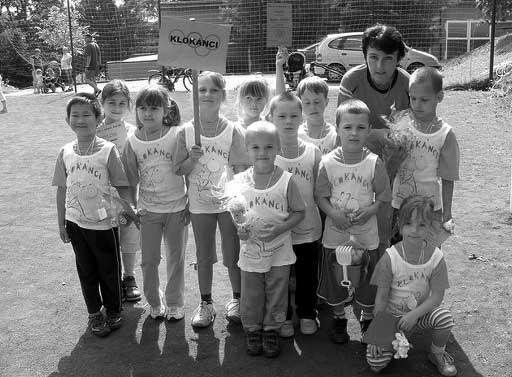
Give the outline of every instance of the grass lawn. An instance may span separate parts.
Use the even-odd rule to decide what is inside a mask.
[[[197,277],[192,265],[195,259],[195,249],[191,231],[186,254],[186,319],[176,323],[151,320],[144,302],[124,305],[124,327],[105,339],[99,339],[86,332],[87,315],[78,280],[71,246],[60,241],[56,224],[55,189],[50,186],[55,161],[59,148],[74,137],[64,121],[64,106],[70,94],[39,95],[20,93],[7,95],[9,114],[0,114],[2,177],[0,184],[1,215],[0,270],[4,299],[0,317],[0,376],[12,377],[61,376],[135,376],[139,377],[160,376],[373,376],[365,363],[363,347],[358,342],[358,323],[351,317],[349,323],[352,342],[342,346],[331,344],[327,335],[330,323],[328,310],[321,311],[322,328],[316,336],[297,335],[295,339],[282,341],[282,355],[274,360],[246,355],[242,328],[226,326],[223,304],[231,297],[226,269],[219,262],[215,267],[213,295],[217,305],[218,316],[213,327],[195,332],[190,325],[191,314],[198,302]],[[452,310],[456,323],[448,350],[454,355],[460,376],[512,377],[512,322],[511,318],[512,256],[512,234],[509,219],[510,148],[511,142],[510,113],[490,98],[487,92],[448,92],[440,108],[440,115],[454,127],[461,149],[461,181],[456,183],[453,209],[457,232],[443,247],[449,270],[451,287],[445,298],[445,305]],[[437,370],[427,361],[428,337],[416,336],[410,340],[414,346],[408,359],[395,362],[384,372],[383,376],[437,376]],[[191,94],[177,91],[174,95],[185,120],[191,119]],[[336,89],[332,85],[327,119],[333,122],[336,99]],[[234,95],[231,89],[224,113],[235,120]],[[142,283],[141,271],[137,267],[137,280]],[[467,259],[470,254],[483,257],[479,259]],[[136,83],[129,83],[136,90]]]

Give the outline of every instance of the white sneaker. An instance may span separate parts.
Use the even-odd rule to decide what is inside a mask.
[[[162,318],[165,317],[166,313],[166,307],[163,305],[158,305],[160,306],[152,307],[151,306],[150,312],[150,316],[154,319]]]
[[[437,354],[430,352],[428,356],[429,360],[436,366],[440,374],[444,376],[456,376],[457,370],[454,364],[454,360],[452,356],[448,352],[444,351],[445,352]]]
[[[316,333],[318,331],[319,325],[318,319],[306,319],[302,318],[304,319],[300,319],[300,330],[302,334],[307,335],[312,335]]]
[[[166,315],[166,319],[170,321],[178,321],[184,318],[185,314],[184,309],[184,307],[180,306],[170,306],[167,311]]]
[[[225,307],[226,309],[226,319],[229,321],[236,323],[241,323],[240,310],[240,299],[233,298],[227,303]]]
[[[294,328],[292,320],[286,320],[282,325],[279,332],[280,337],[287,338],[293,337],[294,335]]]
[[[202,301],[198,307],[194,310],[191,322],[192,327],[202,328],[207,327],[213,323],[216,316],[216,311],[213,303],[207,303],[206,301]]]

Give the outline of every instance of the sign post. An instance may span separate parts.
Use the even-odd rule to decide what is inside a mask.
[[[181,18],[162,16],[159,38],[158,63],[163,66],[192,68],[195,143],[200,146],[200,129],[198,89],[198,70],[210,70],[225,74],[227,51],[231,26],[215,25]]]

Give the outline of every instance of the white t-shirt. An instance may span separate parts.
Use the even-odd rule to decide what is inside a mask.
[[[64,53],[61,59],[61,69],[64,70],[68,70],[72,69],[72,56],[69,52],[65,52],[67,53]]]
[[[328,133],[324,137],[320,138],[313,138],[308,135],[305,128],[304,123],[299,127],[298,134],[299,138],[302,140],[313,144],[321,150],[322,156],[332,151],[336,146],[337,135],[336,128],[330,124],[325,124],[328,128]]]

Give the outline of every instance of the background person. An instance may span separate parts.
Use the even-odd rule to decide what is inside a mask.
[[[62,47],[61,68],[62,77],[64,85],[68,85],[69,86],[66,90],[64,86],[64,90],[68,92],[73,90],[72,89],[72,56],[69,52],[68,48],[66,47]]]
[[[94,42],[91,34],[86,34],[85,37],[86,44],[85,51],[85,82],[91,86],[94,90],[94,94],[97,98],[101,92],[96,83],[96,77],[99,72],[101,63],[101,52],[99,46]]]
[[[38,47],[34,50],[34,54],[30,56],[30,63],[32,67],[32,71],[33,85],[34,93],[36,93],[37,89],[37,72],[38,68],[42,73],[43,69],[43,64],[42,60],[41,51]]]

